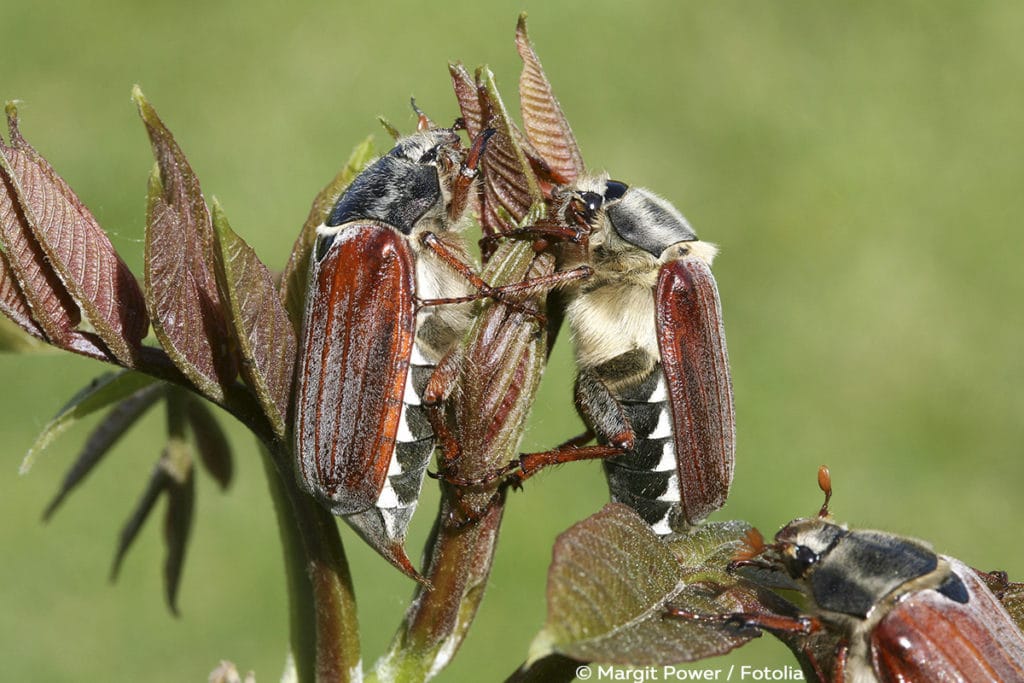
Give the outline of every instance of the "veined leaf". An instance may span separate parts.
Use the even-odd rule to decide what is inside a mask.
[[[232,230],[222,209],[215,200],[213,206],[213,217],[216,253],[216,273],[221,301],[226,305],[227,319],[239,354],[241,371],[246,383],[253,389],[277,436],[284,439],[296,349],[296,338],[287,313],[280,300],[270,273],[251,247]]]
[[[476,75],[477,87],[482,99],[481,105],[487,126],[495,129],[496,133],[489,139],[487,152],[481,161],[482,174],[484,179],[481,221],[485,234],[492,234],[516,230],[533,207],[543,204],[543,196],[539,183],[519,142],[521,135],[512,123],[495,84],[493,75],[489,70],[479,69]]]
[[[128,397],[147,386],[159,380],[130,370],[116,373],[108,373],[96,379],[88,386],[77,393],[44,428],[24,458],[20,468],[21,475],[28,472],[39,453],[63,432],[79,420],[99,410],[103,409]]]
[[[150,138],[157,164],[150,179],[147,206],[146,255],[146,290],[154,331],[161,344],[175,364],[203,394],[216,401],[223,401],[225,389],[235,378],[237,371],[229,344],[228,327],[216,284],[213,228],[211,218],[197,179],[175,139],[136,86],[133,95]]]
[[[585,172],[582,157],[570,126],[555,96],[527,34],[525,12],[519,16],[516,32],[516,45],[524,64],[519,85],[522,118],[526,135],[534,147],[547,163],[558,181],[563,184],[570,183]]]
[[[7,103],[7,115],[11,141],[10,147],[0,143],[0,163],[7,174],[26,225],[64,287],[105,345],[124,366],[133,367],[139,346],[148,329],[148,320],[142,293],[134,277],[92,215],[63,179],[22,137],[18,128],[17,110],[13,103]]]
[[[738,547],[748,526],[740,522],[706,525],[670,545],[660,540],[632,509],[614,503],[565,532],[556,541],[548,581],[548,618],[532,645],[528,664],[554,652],[580,661],[639,666],[658,665],[691,661],[727,652],[749,640],[750,634],[740,634],[713,620],[679,619],[664,616],[669,605],[700,615],[715,616],[758,609],[756,600],[743,582],[724,571],[728,560]]]
[[[343,168],[317,195],[314,200],[307,218],[295,243],[281,279],[280,296],[289,315],[296,335],[300,334],[303,321],[310,255],[316,236],[316,228],[324,223],[337,200],[352,181],[372,159],[375,154],[371,135],[354,148]]]
[[[45,341],[46,337],[42,330],[32,317],[31,310],[15,279],[15,275],[7,261],[7,257],[3,250],[5,228],[0,225],[0,312],[27,334],[37,339]],[[4,206],[10,206],[8,199],[10,194],[5,176],[0,168],[0,220],[5,220],[5,216],[12,217],[13,213],[4,212]],[[4,334],[5,338],[17,339],[12,335]]]
[[[12,132],[12,146],[8,147],[0,141],[0,309],[30,334],[40,336],[56,346],[102,360],[111,360],[111,356],[90,333],[80,332],[77,328],[82,321],[80,310],[58,275],[51,266],[30,225],[29,219],[19,199],[19,186],[8,158],[15,156],[13,143],[15,127]]]
[[[473,78],[461,63],[449,63],[449,71],[461,114],[466,126],[467,132],[471,138],[475,138],[484,127],[483,112],[477,85]]]

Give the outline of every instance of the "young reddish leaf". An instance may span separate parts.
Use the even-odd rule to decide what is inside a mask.
[[[216,401],[223,401],[225,388],[233,381],[237,372],[229,342],[228,328],[216,284],[213,228],[210,215],[196,177],[172,135],[136,86],[132,94],[150,138],[157,165],[150,179],[147,207],[146,264],[145,280],[154,332],[173,362],[203,394]]]
[[[21,217],[61,284],[83,313],[89,325],[122,365],[133,368],[138,348],[149,327],[142,294],[134,277],[92,215],[63,179],[22,137],[18,128],[17,109],[9,102],[7,112],[11,143],[9,147],[0,142],[0,164],[7,175],[7,188],[14,191]]]
[[[449,64],[449,72],[462,117],[468,134],[471,139],[475,138],[484,128],[484,116],[477,85],[472,77],[464,66],[458,62]]]
[[[609,504],[598,513],[569,529],[556,540],[548,580],[548,617],[545,625],[531,646],[529,663],[555,652],[581,661],[640,666],[672,664],[723,654],[746,642],[751,636],[724,627],[720,622],[665,617],[669,605],[701,615],[721,615],[757,609],[758,602],[744,585],[724,569],[749,526],[739,522],[706,525],[668,547],[632,509],[620,504]]]
[[[76,330],[81,321],[81,311],[48,261],[44,251],[35,238],[24,209],[18,199],[18,188],[7,161],[10,149],[0,141],[0,263],[0,289],[2,310],[30,334],[40,335],[56,346],[102,360],[111,360],[111,356],[90,333]]]
[[[296,349],[296,338],[287,313],[280,300],[270,272],[247,243],[232,230],[222,209],[215,199],[213,206],[216,274],[220,297],[224,305],[234,344],[240,356],[239,365],[246,383],[253,389],[276,434],[284,439]]]
[[[48,520],[67,496],[79,485],[127,430],[165,393],[166,385],[162,383],[155,383],[144,387],[121,401],[111,410],[91,433],[72,466],[66,473],[58,493],[47,507],[43,515],[43,520]]]
[[[280,297],[290,317],[296,335],[300,334],[303,321],[310,254],[316,237],[316,228],[324,223],[338,198],[353,180],[374,157],[372,136],[367,138],[354,148],[342,170],[319,192],[313,201],[309,214],[295,243],[281,279],[281,288]]]
[[[484,181],[481,223],[486,234],[493,234],[513,230],[519,227],[533,208],[543,204],[543,196],[538,181],[518,140],[520,136],[510,120],[495,83],[493,73],[483,70],[477,73],[478,87],[485,98],[484,107],[488,127],[494,128],[497,132],[489,139],[487,151],[480,164]]]
[[[576,140],[543,70],[538,57],[528,37],[526,27],[526,13],[519,16],[516,32],[516,45],[524,64],[519,86],[522,116],[527,137],[548,164],[557,181],[564,184],[572,182],[584,172],[584,165]]]
[[[193,399],[190,395],[184,395],[186,414],[200,460],[208,472],[217,482],[223,491],[230,485],[233,472],[233,460],[230,446],[219,422],[202,399]]]
[[[38,339],[45,341],[46,337],[42,330],[34,320],[29,306],[15,279],[15,275],[7,262],[7,258],[2,248],[0,248],[0,311],[26,333]],[[0,170],[0,214],[3,214],[4,196],[10,195],[2,189],[6,186],[6,180],[2,175],[2,170]],[[0,226],[0,247],[3,245],[5,229]]]
[[[25,475],[31,467],[39,453],[49,445],[60,434],[79,420],[93,413],[125,399],[158,380],[136,372],[124,371],[116,373],[108,373],[94,380],[73,397],[44,428],[24,458],[20,468],[20,473]]]

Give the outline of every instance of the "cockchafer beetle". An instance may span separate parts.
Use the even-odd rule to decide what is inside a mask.
[[[364,169],[338,199],[324,224],[317,229],[298,362],[294,436],[298,478],[307,491],[356,529],[374,548],[410,576],[418,577],[403,549],[405,532],[414,511],[435,439],[420,398],[435,365],[468,328],[472,315],[465,302],[494,293],[474,272],[459,232],[479,160],[492,131],[480,131],[467,153],[455,129],[435,128],[421,113],[418,132],[398,140],[394,148]]]
[[[725,503],[734,470],[735,431],[732,389],[717,285],[709,267],[717,248],[699,240],[688,222],[672,204],[651,192],[600,176],[587,175],[574,139],[526,34],[525,21],[521,16],[515,40],[524,64],[520,87],[528,155],[538,171],[551,203],[550,219],[520,231],[505,234],[574,242],[578,248],[567,250],[563,267],[584,263],[593,270],[590,277],[565,289],[566,315],[575,340],[578,374],[575,387],[575,404],[589,432],[548,452],[524,454],[501,473],[517,485],[546,465],[593,458],[603,459],[612,499],[631,506],[660,534],[669,534],[701,521]],[[595,436],[599,445],[583,446]]]
[[[1024,636],[976,571],[954,557],[936,554],[928,543],[882,531],[851,530],[832,521],[828,508],[832,483],[827,467],[821,467],[817,479],[827,498],[817,517],[794,520],[782,528],[769,545],[756,533],[729,567],[764,587],[798,590],[806,599],[807,613],[796,616],[733,614],[723,620],[736,626],[768,630],[785,639],[820,680],[853,681],[1024,681]],[[671,611],[677,617],[715,619]],[[824,649],[810,644],[815,640],[832,649]]]

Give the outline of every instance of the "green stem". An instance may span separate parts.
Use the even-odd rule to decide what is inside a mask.
[[[302,540],[298,532],[298,521],[292,509],[285,487],[268,451],[264,447],[263,460],[268,484],[278,521],[285,566],[286,580],[288,588],[291,648],[299,682],[313,681],[315,677],[316,647],[316,613],[312,585],[305,569],[306,561]]]
[[[504,496],[498,496],[479,518],[460,524],[450,522],[454,511],[451,487],[443,487],[444,492],[440,510],[426,548],[428,563],[425,575],[432,585],[432,590],[419,586],[402,624],[383,658],[378,662],[368,683],[379,681],[402,683],[417,683],[429,680],[450,662],[466,635],[481,602],[496,548],[499,528],[504,508]]]
[[[291,625],[291,641],[300,682],[330,683],[359,680],[361,663],[355,597],[347,562],[334,517],[299,488],[292,472],[289,448],[276,441],[266,469],[279,520],[289,590]]]

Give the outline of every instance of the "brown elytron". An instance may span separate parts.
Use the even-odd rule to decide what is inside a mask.
[[[349,514],[373,507],[383,486],[394,447],[415,329],[414,273],[413,256],[406,240],[389,226],[359,223],[341,232],[316,272],[318,299],[311,301],[303,342],[305,363],[298,378],[296,428],[303,479],[320,483],[325,502],[336,514]]]
[[[702,519],[724,504],[733,475],[735,427],[728,358],[717,287],[709,267],[700,259],[687,258],[666,263],[660,270],[655,297],[658,343],[665,376],[676,379],[667,383],[682,507],[687,520]]]

